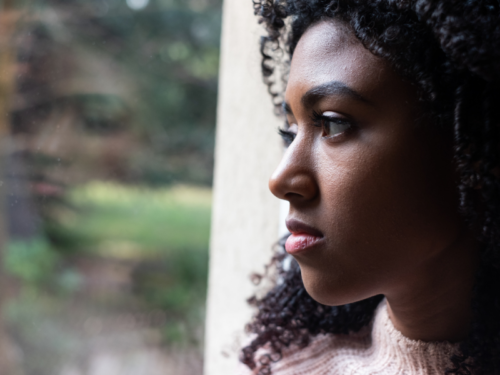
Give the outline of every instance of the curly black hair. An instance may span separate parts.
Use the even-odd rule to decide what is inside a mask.
[[[253,0],[255,13],[266,28],[268,34],[261,39],[262,73],[278,113],[282,110],[283,92],[279,84],[287,80],[287,69],[299,39],[310,26],[324,19],[336,19],[350,26],[353,33],[369,51],[389,62],[400,75],[414,84],[418,91],[420,101],[438,125],[454,130],[454,158],[458,177],[459,207],[465,220],[477,234],[481,244],[481,258],[475,281],[472,305],[473,321],[469,336],[460,344],[459,353],[451,357],[452,366],[445,374],[500,374],[500,162],[499,158],[500,94],[500,0]],[[271,261],[277,272],[276,286],[262,298],[253,297],[249,302],[257,308],[257,313],[247,327],[247,331],[254,334],[254,340],[241,351],[241,361],[260,374],[271,374],[271,363],[281,360],[283,350],[293,344],[303,348],[318,334],[356,332],[371,322],[376,307],[384,296],[377,296],[358,302],[341,306],[325,306],[313,300],[307,293],[302,282],[300,268],[294,260],[287,268],[283,264],[286,254],[280,249]],[[266,354],[256,358],[256,350],[266,347]],[[283,239],[278,247],[283,248]]]

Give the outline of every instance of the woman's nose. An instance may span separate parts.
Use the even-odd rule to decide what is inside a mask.
[[[310,158],[292,144],[285,154],[280,164],[273,174],[269,181],[269,187],[271,192],[280,199],[287,200],[293,204],[298,204],[312,200],[317,196],[319,191],[312,166],[310,163]]]

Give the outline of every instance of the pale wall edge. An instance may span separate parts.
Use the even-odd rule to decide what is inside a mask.
[[[260,76],[259,38],[264,32],[255,19],[251,0],[224,0],[222,42],[216,148],[209,281],[205,346],[205,375],[232,375],[236,371],[238,351],[243,337],[243,327],[252,314],[245,300],[254,293],[254,288],[249,279],[251,272],[261,271],[270,258],[272,245],[278,240],[279,217],[279,202],[268,190],[268,180],[282,155],[277,130],[280,121],[273,115],[272,104]]]

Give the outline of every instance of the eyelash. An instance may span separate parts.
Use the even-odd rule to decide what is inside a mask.
[[[279,128],[278,131],[279,134],[283,140],[284,144],[285,147],[289,147],[295,138],[296,136],[296,134],[285,129],[288,127],[288,123],[286,123],[285,126],[286,128]]]
[[[327,122],[347,126],[345,131],[349,131],[352,127],[352,125],[347,119],[325,116],[315,111],[313,111],[311,118],[313,122],[313,126],[317,127],[322,128],[324,133],[326,133],[326,128],[325,123]],[[292,143],[296,136],[296,134],[292,132],[287,130],[288,126],[289,126],[287,121],[284,128],[279,128],[278,132],[282,138],[286,148]],[[324,137],[328,137],[328,135],[324,135]]]

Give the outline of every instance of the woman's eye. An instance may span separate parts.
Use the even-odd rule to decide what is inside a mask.
[[[344,132],[350,128],[350,124],[345,121],[346,120],[338,119],[331,119],[329,120],[323,120],[323,132],[324,132],[323,136],[334,136],[340,134]]]
[[[293,123],[291,124],[287,121],[286,120],[284,128],[280,128],[279,131],[278,131],[283,140],[284,144],[285,147],[288,148],[294,140],[297,134],[298,128],[297,124]]]
[[[296,135],[295,133],[285,129],[281,129],[281,127],[278,131],[283,140],[285,147],[289,147],[293,141],[295,139]]]
[[[322,128],[323,133],[323,137],[333,137],[343,133],[351,128],[351,123],[347,119],[339,117],[333,112],[325,112],[321,114],[314,112],[313,115],[314,125],[318,127]]]

